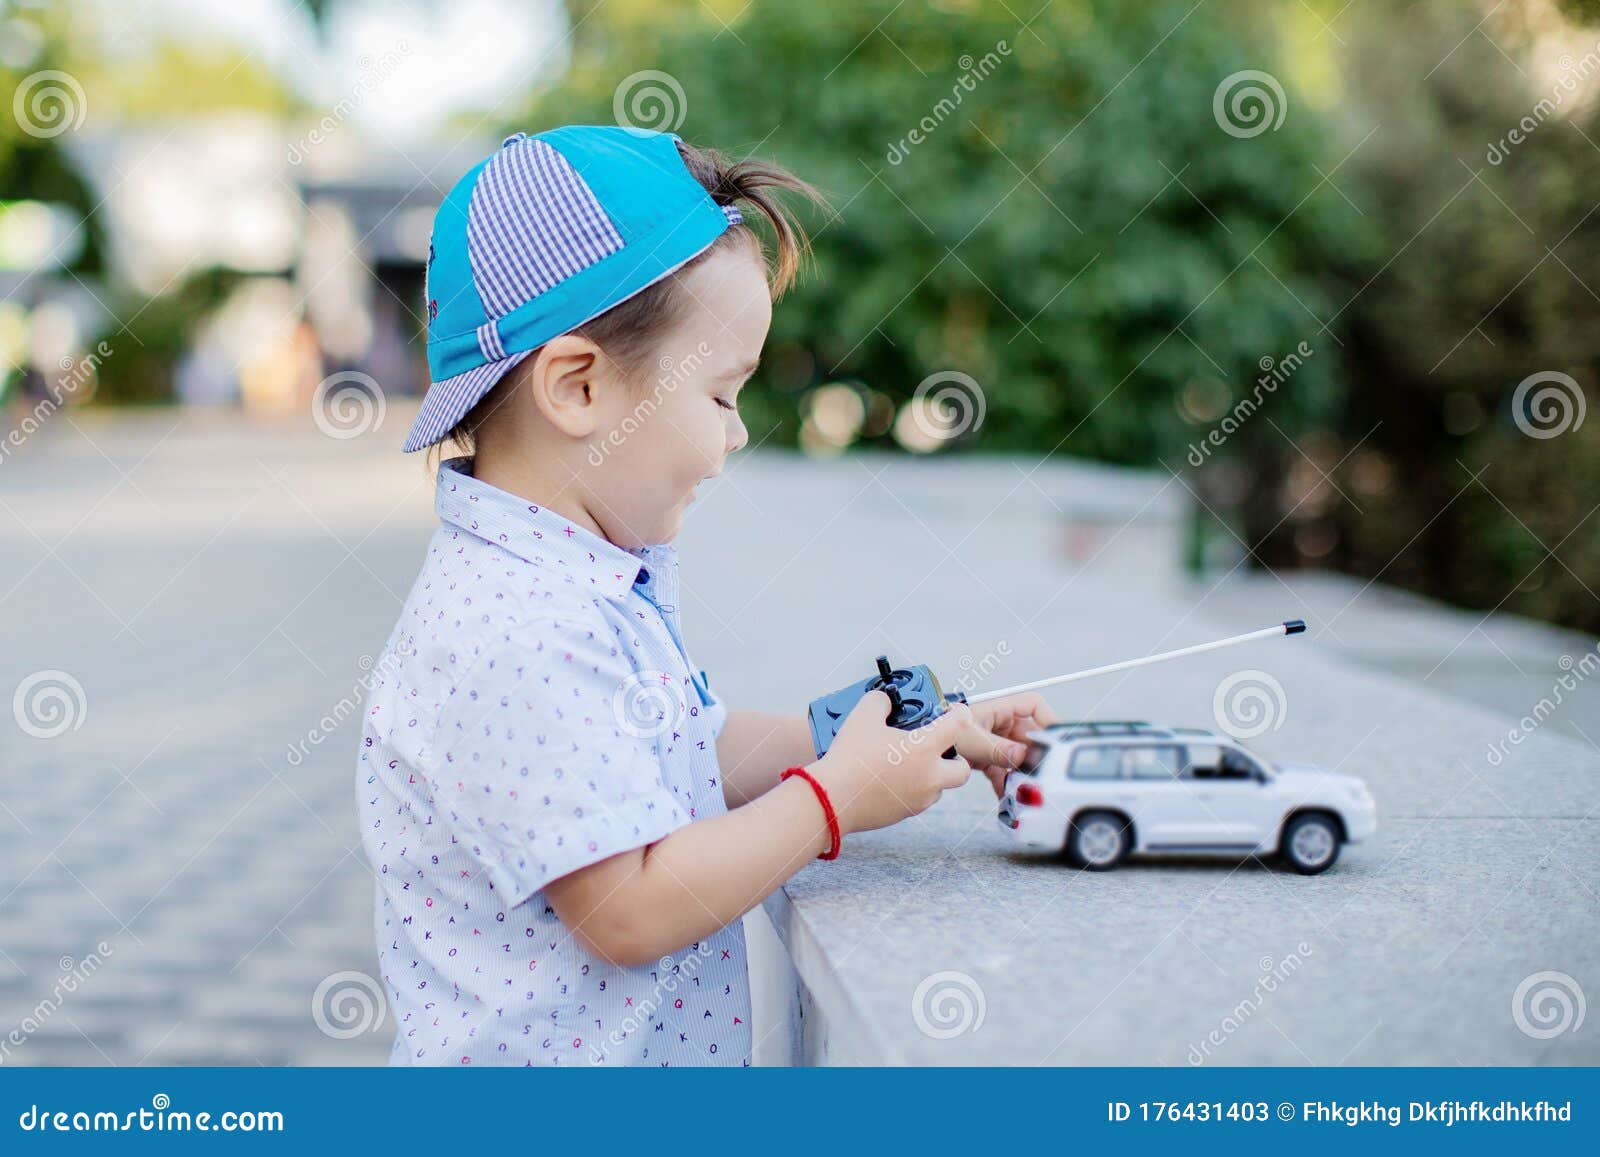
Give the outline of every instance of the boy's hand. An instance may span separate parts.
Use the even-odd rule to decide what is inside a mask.
[[[887,725],[891,701],[882,690],[866,693],[847,717],[825,756],[812,765],[811,770],[826,789],[844,833],[885,827],[929,808],[945,790],[966,783],[971,767],[960,754],[948,760],[941,756],[949,748],[989,751],[971,708],[957,703],[933,721],[909,732]]]
[[[1007,773],[1021,763],[1026,754],[1026,733],[1058,722],[1057,717],[1037,692],[1024,692],[972,705],[971,710],[978,727],[975,733],[969,731],[967,743],[957,742],[957,751],[988,777],[997,797],[1003,796]]]

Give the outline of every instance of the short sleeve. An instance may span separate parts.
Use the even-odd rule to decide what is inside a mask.
[[[427,760],[437,797],[456,833],[511,906],[522,902],[557,878],[616,854],[653,842],[691,821],[687,812],[663,781],[655,741],[624,729],[621,699],[635,676],[613,633],[603,625],[544,620],[502,637],[476,657],[446,698]]]

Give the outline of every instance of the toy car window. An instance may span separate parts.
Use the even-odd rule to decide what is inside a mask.
[[[1261,774],[1260,766],[1253,758],[1237,748],[1225,747],[1222,751],[1221,778],[1255,778]]]
[[[1018,770],[1027,775],[1037,775],[1042,762],[1050,749],[1044,744],[1036,742],[1030,742],[1027,746],[1027,752]]]
[[[1121,758],[1121,749],[1115,746],[1097,745],[1086,745],[1078,748],[1073,757],[1070,772],[1071,778],[1084,779],[1117,779]]]
[[[1221,746],[1216,744],[1189,744],[1186,748],[1187,757],[1183,778],[1198,779],[1213,779],[1223,776],[1223,759]]]
[[[1123,774],[1125,778],[1167,780],[1176,779],[1181,767],[1180,749],[1175,745],[1140,745],[1123,748]]]

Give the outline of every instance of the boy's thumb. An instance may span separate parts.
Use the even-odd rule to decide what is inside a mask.
[[[865,693],[857,703],[856,709],[861,711],[880,721],[886,721],[890,711],[890,701],[888,695],[882,690],[875,689]]]

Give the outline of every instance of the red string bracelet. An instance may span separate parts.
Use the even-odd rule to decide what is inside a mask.
[[[827,792],[817,780],[803,767],[794,766],[781,773],[780,781],[785,780],[791,776],[798,775],[805,779],[811,786],[824,812],[830,835],[831,846],[827,851],[820,853],[818,859],[831,860],[838,858],[842,845],[842,838],[837,816]]]

